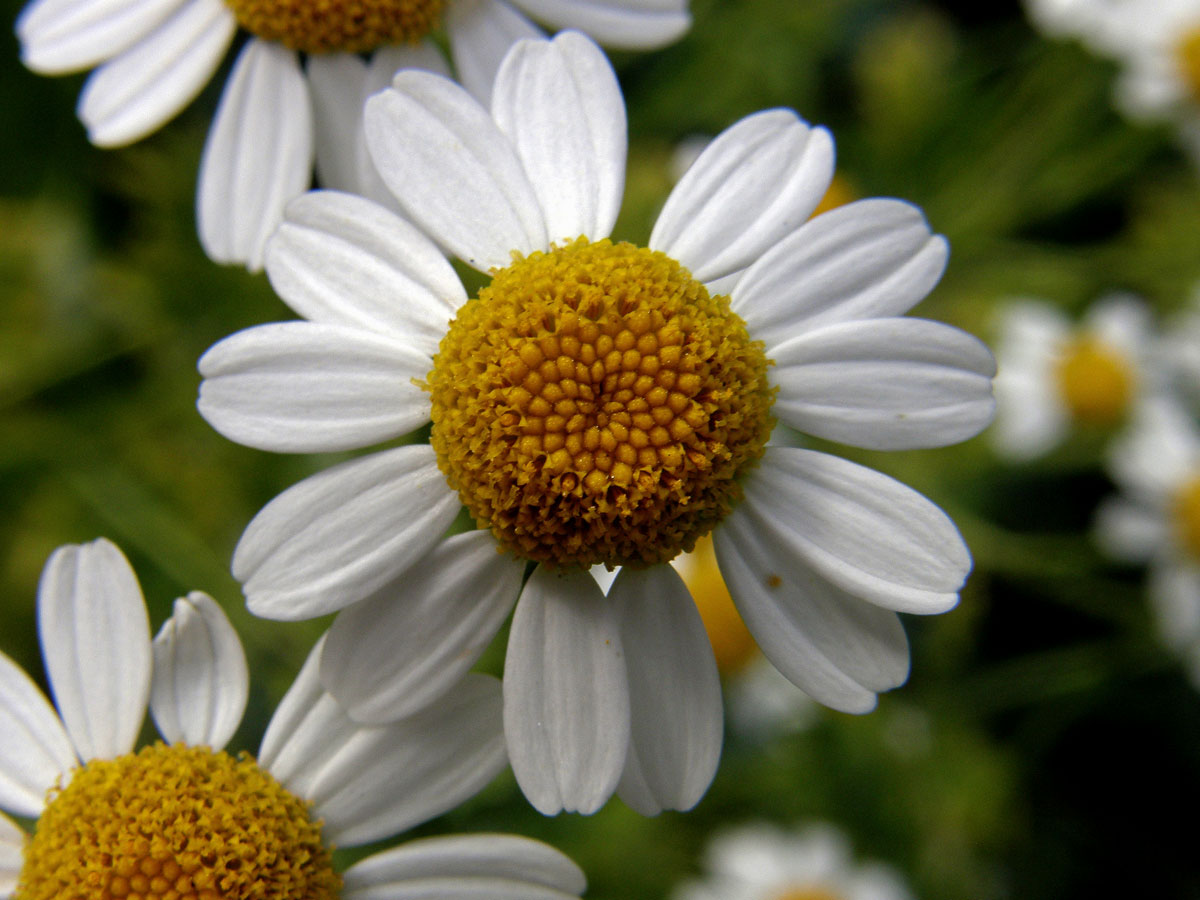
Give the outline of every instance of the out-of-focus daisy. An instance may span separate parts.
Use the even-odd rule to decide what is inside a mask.
[[[31,837],[0,813],[0,897],[24,900],[221,897],[284,900],[353,900],[430,891],[450,899],[492,894],[537,900],[581,893],[585,880],[576,866],[551,847],[515,836],[481,835],[425,839],[375,854],[339,873],[332,867],[331,848],[374,842],[447,811],[481,788],[504,766],[499,684],[484,675],[470,675],[439,701],[389,726],[367,727],[351,722],[318,683],[318,650],[311,655],[269,724],[257,759],[223,751],[239,724],[248,694],[247,664],[236,633],[213,599],[198,591],[176,601],[173,615],[151,642],[145,606],[131,566],[113,544],[100,540],[58,549],[45,566],[38,594],[39,634],[57,713],[31,679],[5,655],[0,663],[0,807],[37,821]],[[134,750],[148,704],[163,740]]]
[[[409,66],[449,71],[430,34],[444,27],[458,78],[486,104],[497,67],[513,41],[540,34],[526,14],[554,28],[579,28],[609,47],[644,50],[673,42],[689,28],[688,0],[332,0],[319,4],[309,0],[34,0],[16,21],[24,63],[39,74],[60,74],[96,67],[79,98],[78,111],[93,144],[108,147],[129,144],[157,130],[186,106],[212,77],[240,29],[250,34],[228,78],[204,151],[196,196],[200,240],[211,259],[260,269],[264,242],[279,224],[285,204],[310,186],[314,161],[324,186],[361,193],[377,191],[379,181],[369,165],[361,134],[361,111],[367,95],[384,87],[397,69]]]
[[[1106,53],[1113,51],[1120,41],[1118,23],[1125,8],[1138,5],[1141,0],[1025,0],[1024,4],[1028,17],[1035,26],[1045,34],[1052,37],[1079,39],[1095,52]]]
[[[1193,684],[1200,690],[1200,431],[1193,416],[1172,398],[1162,394],[1140,404],[1129,429],[1111,448],[1109,470],[1121,493],[1102,504],[1097,514],[1096,535],[1101,546],[1115,557],[1149,565],[1148,592],[1162,641],[1183,658]]]
[[[1112,427],[1123,421],[1137,393],[1147,387],[1151,377],[1147,364],[1150,341],[1150,313],[1143,301],[1127,295],[1114,295],[1098,300],[1076,326],[1059,309],[1044,301],[1022,300],[1010,302],[1002,311],[997,348],[998,373],[995,382],[997,417],[990,434],[997,452],[1009,459],[1024,460],[1043,455],[1064,440],[1072,427]]]
[[[305,618],[348,607],[332,627],[322,666],[323,681],[358,719],[379,721],[471,665],[516,601],[504,672],[505,733],[516,780],[537,809],[594,811],[615,791],[640,812],[691,807],[710,783],[721,747],[721,705],[717,672],[701,620],[670,560],[712,530],[722,573],[752,634],[771,662],[816,699],[858,713],[908,676],[908,646],[896,610],[933,614],[953,607],[971,560],[953,523],[927,499],[879,473],[826,453],[766,445],[775,416],[809,433],[881,450],[944,445],[976,434],[992,416],[992,356],[979,341],[951,326],[902,316],[939,280],[948,251],[914,206],[890,199],[861,201],[806,222],[831,179],[832,139],[784,109],[749,116],[716,138],[671,193],[646,248],[608,240],[621,200],[626,147],[624,106],[614,74],[596,45],[567,32],[553,41],[522,41],[499,70],[491,114],[458,85],[428,72],[403,72],[364,112],[369,146],[383,179],[426,233],[361,198],[320,191],[294,201],[266,259],[275,289],[308,321],[263,325],[225,339],[201,359],[200,411],[222,434],[265,450],[304,452],[365,447],[433,421],[431,442],[386,449],[324,471],[281,494],[257,515],[240,540],[232,566],[255,613],[277,619]],[[433,241],[492,278],[472,300]],[[463,504],[481,529],[442,539]],[[606,597],[587,570],[594,566],[622,567]]]
[[[719,834],[711,840],[705,854],[703,879],[681,885],[673,892],[672,900],[911,900],[912,896],[900,876],[891,868],[879,863],[854,863],[848,842],[841,832],[828,824],[813,824],[801,830],[786,831],[764,823],[747,825]]]

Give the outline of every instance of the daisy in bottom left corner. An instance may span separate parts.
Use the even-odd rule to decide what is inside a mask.
[[[248,697],[248,669],[239,638],[215,600],[198,591],[176,601],[172,615],[152,642],[144,599],[131,566],[114,543],[101,540],[58,548],[45,565],[38,592],[38,629],[57,712],[31,678],[6,655],[0,661],[0,809],[34,821],[33,835],[0,813],[0,900],[117,900],[136,896],[150,900],[238,900],[267,897],[277,900],[360,900],[404,895],[417,880],[448,899],[503,890],[506,897],[570,897],[584,890],[584,876],[574,863],[549,846],[514,835],[482,834],[426,838],[371,855],[341,872],[333,864],[332,848],[376,841],[450,810],[485,785],[505,765],[498,682],[485,675],[469,675],[440,703],[386,727],[355,726],[317,682],[319,642],[268,724],[258,757],[224,750],[239,725]],[[134,749],[148,707],[163,740]]]

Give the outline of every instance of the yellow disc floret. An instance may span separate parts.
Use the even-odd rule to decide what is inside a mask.
[[[426,385],[432,400],[432,442],[444,474],[481,527],[490,528],[503,546],[526,558],[555,565],[648,565],[669,560],[711,529],[741,496],[736,478],[760,457],[772,425],[766,355],[723,296],[712,297],[681,265],[663,254],[629,244],[579,239],[566,246],[515,258],[512,265],[494,273],[493,282],[460,309],[440,347]]]
[[[1192,99],[1195,103],[1200,103],[1200,24],[1188,31],[1179,46],[1179,61],[1184,80],[1190,90]]]
[[[1095,425],[1111,425],[1117,423],[1125,413],[1132,397],[1135,382],[1133,369],[1129,361],[1121,351],[1091,335],[1083,335],[1070,342],[1059,359],[1056,373],[1061,397],[1066,407],[1077,421]]]
[[[29,843],[14,900],[336,900],[342,883],[320,838],[320,825],[311,820],[306,804],[285,789],[246,754],[238,758],[202,747],[169,746],[159,743],[111,760],[93,760],[75,772],[66,788],[53,790]]]
[[[1195,559],[1200,560],[1200,474],[1187,481],[1174,497],[1172,513],[1177,539],[1181,546]]]
[[[226,0],[239,24],[248,31],[265,40],[280,43],[289,48],[313,54],[335,51],[350,53],[366,53],[387,45],[416,43],[439,25],[446,0]]]
[[[830,889],[820,885],[806,885],[797,887],[791,887],[776,895],[772,900],[846,900],[841,892]]]

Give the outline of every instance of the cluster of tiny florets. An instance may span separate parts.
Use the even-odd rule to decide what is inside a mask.
[[[446,0],[227,0],[239,24],[248,31],[265,40],[280,43],[292,49],[314,54],[330,52],[365,53],[383,46],[416,43],[439,26]]]

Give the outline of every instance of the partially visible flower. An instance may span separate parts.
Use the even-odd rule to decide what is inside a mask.
[[[320,191],[295,200],[267,253],[267,273],[285,301],[309,320],[257,326],[223,340],[201,358],[200,413],[223,434],[251,446],[286,452],[349,450],[386,442],[432,421],[430,442],[386,448],[319,473],[278,496],[247,526],[233,559],[252,612],[293,620],[339,610],[321,666],[325,685],[363,721],[381,721],[471,666],[516,603],[504,666],[505,730],[515,778],[539,811],[595,811],[616,791],[639,812],[692,807],[710,784],[721,751],[721,687],[702,623],[670,560],[712,531],[720,567],[748,626],[772,663],[822,703],[863,713],[908,674],[908,644],[897,612],[940,613],[954,606],[971,561],[958,529],[935,504],[891,478],[832,454],[767,444],[775,418],[810,434],[880,450],[943,446],[974,436],[991,419],[994,361],[983,343],[950,325],[904,316],[941,278],[948,250],[915,206],[871,198],[808,220],[832,177],[832,140],[785,109],[748,116],[714,139],[671,193],[646,247],[609,240],[623,194],[627,124],[618,82],[600,49],[569,31],[552,40],[518,43],[501,67],[490,112],[447,78],[407,71],[367,104],[369,148],[384,180],[423,231],[362,198]],[[471,299],[438,246],[492,277]],[[588,571],[597,564],[622,569],[606,596]],[[464,505],[480,529],[443,538]]]
[[[879,863],[854,863],[847,838],[832,825],[821,823],[790,831],[763,823],[745,825],[719,834],[711,840],[705,854],[703,879],[681,885],[673,892],[671,900],[912,900],[912,895],[895,869]]]
[[[248,696],[248,671],[241,644],[224,613],[208,595],[196,591],[176,601],[173,615],[151,642],[145,605],[135,575],[120,551],[106,540],[59,548],[46,563],[38,594],[39,634],[58,713],[28,676],[8,657],[0,654],[0,808],[37,820],[32,837],[0,813],[0,899],[112,898],[268,897],[272,900],[351,900],[431,890],[447,898],[465,897],[467,890],[528,900],[577,894],[585,888],[582,874],[571,861],[544,844],[504,834],[429,838],[371,855],[339,874],[332,865],[331,848],[374,842],[450,810],[486,784],[504,765],[498,682],[472,674],[433,704],[389,726],[365,727],[352,722],[317,681],[319,642],[267,727],[258,758],[223,751],[239,724]],[[164,741],[134,750],[148,705]]]
[[[1098,509],[1095,532],[1099,545],[1113,556],[1131,562],[1149,564],[1148,593],[1162,642],[1182,657],[1192,683],[1200,690],[1200,429],[1191,413],[1171,397],[1163,394],[1141,403],[1129,429],[1110,449],[1109,472],[1121,492]]]
[[[1076,326],[1058,309],[1045,301],[1021,300],[1009,302],[1002,311],[997,345],[996,418],[989,435],[997,452],[1010,460],[1026,460],[1041,456],[1060,444],[1075,427],[1112,427],[1123,421],[1137,395],[1153,382],[1149,354],[1151,343],[1150,314],[1145,302],[1128,295],[1113,295],[1099,299]]]
[[[525,14],[555,29],[574,27],[617,49],[650,49],[676,41],[691,25],[687,0],[326,0],[35,0],[24,9],[16,25],[25,65],[41,74],[62,74],[96,67],[80,95],[78,113],[93,144],[109,148],[132,143],[156,131],[188,105],[213,76],[240,29],[250,33],[228,79],[204,149],[197,191],[197,216],[201,243],[212,260],[261,269],[264,244],[281,220],[285,204],[310,186],[314,162],[323,185],[383,199],[386,195],[370,165],[363,143],[361,117],[366,96],[387,86],[397,69],[411,67],[450,72],[432,34],[444,28],[457,77],[486,104],[499,63],[514,41],[541,33]]]

